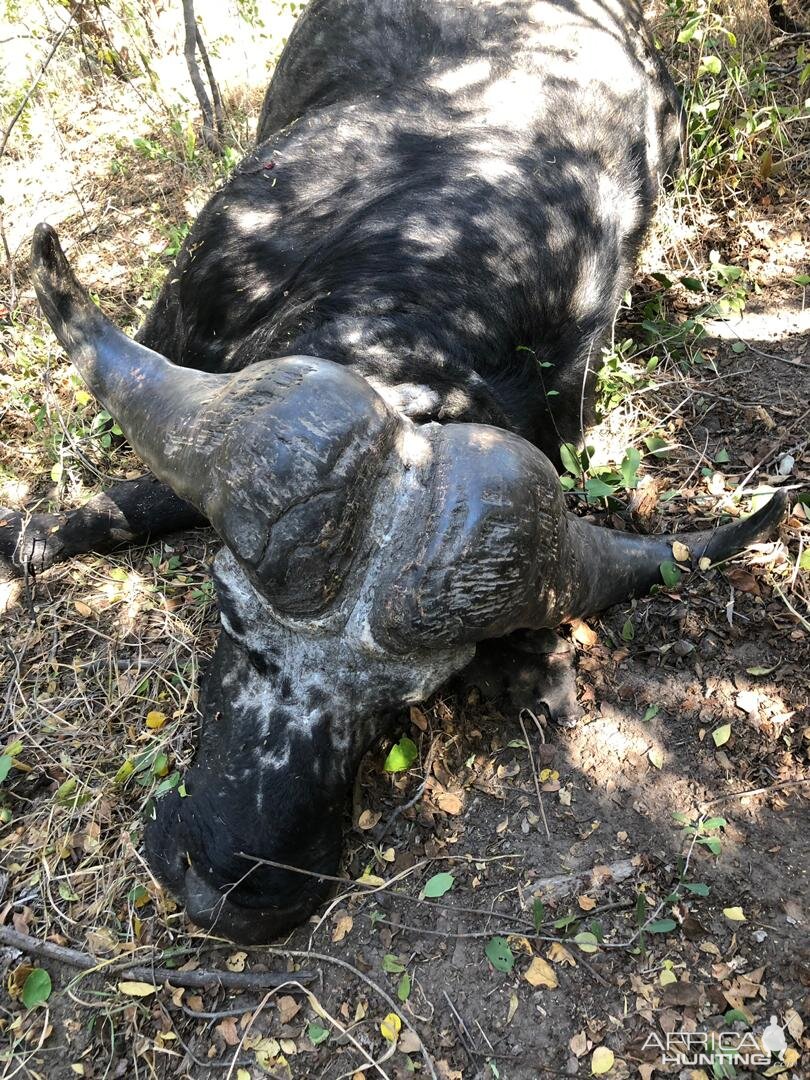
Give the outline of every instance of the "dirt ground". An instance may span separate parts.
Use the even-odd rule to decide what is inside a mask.
[[[691,188],[668,195],[617,326],[605,396],[613,410],[589,437],[597,465],[618,464],[629,445],[643,452],[637,489],[586,508],[574,494],[570,504],[618,527],[660,531],[737,516],[776,485],[791,488],[794,506],[778,540],[573,628],[583,720],[573,731],[559,730],[484,702],[474,690],[452,686],[402,720],[419,753],[410,770],[386,774],[387,742],[365,757],[347,818],[345,863],[333,900],[306,925],[272,948],[239,949],[195,929],[151,877],[139,851],[144,803],[181,773],[194,751],[198,678],[216,638],[217,619],[207,569],[218,541],[204,530],[133,550],[72,560],[33,580],[0,585],[0,744],[9,764],[0,781],[0,1076],[63,1078],[432,1076],[452,1080],[606,1075],[612,1077],[810,1076],[810,827],[810,575],[808,514],[810,374],[808,127],[807,37],[777,35],[755,5],[716,49],[728,74],[719,114],[705,104],[706,49],[672,39],[692,10],[676,5],[660,30],[671,65],[690,88],[693,128]],[[0,303],[0,506],[75,506],[112,479],[140,472],[137,461],[66,363],[37,309],[26,270],[26,246],[37,219],[57,223],[81,274],[112,318],[132,330],[147,310],[187,225],[227,170],[199,146],[174,14],[155,10],[148,31],[171,44],[148,71],[137,65],[146,20],[118,18],[113,4],[102,27],[68,35],[0,160],[4,249]],[[298,7],[198,6],[230,117],[234,161],[249,142],[267,72]],[[22,8],[6,42],[3,129],[58,29],[58,7]],[[131,965],[189,974],[287,972],[289,982],[276,989],[174,988]],[[698,1032],[750,1050],[773,1017],[784,1036],[780,1057],[695,1059]],[[754,122],[738,160],[728,147],[711,158],[709,136],[747,109]],[[42,950],[43,942],[90,957],[89,972]],[[98,42],[131,67],[121,77]],[[29,935],[36,943],[13,943],[3,930]],[[734,51],[745,60],[732,79]]]

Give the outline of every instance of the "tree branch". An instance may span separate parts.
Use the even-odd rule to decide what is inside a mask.
[[[222,155],[222,140],[221,133],[215,127],[214,115],[211,102],[200,72],[196,57],[196,48],[202,41],[196,22],[193,0],[182,0],[185,34],[184,55],[194,89],[202,112],[202,136],[206,146],[214,153]],[[213,90],[215,83],[212,77],[210,63],[203,45],[201,53]],[[215,99],[219,98],[218,88],[215,94]]]
[[[280,986],[290,982],[309,983],[319,978],[316,970],[303,970],[292,973],[274,972],[232,972],[213,970],[180,971],[168,968],[120,963],[108,965],[89,954],[35,938],[6,926],[0,926],[0,944],[16,948],[27,954],[51,960],[85,971],[98,970],[99,974],[112,973],[120,974],[123,979],[148,982],[158,985],[167,982],[174,987],[197,988],[217,987],[228,990],[261,990]]]
[[[75,15],[75,10],[71,10],[67,21],[58,36],[49,53],[41,65],[39,70],[32,83],[14,114],[0,141],[0,157],[2,157],[12,131],[36,90],[40,81],[72,23]]]

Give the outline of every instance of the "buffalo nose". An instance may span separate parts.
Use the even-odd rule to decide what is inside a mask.
[[[230,900],[226,890],[223,894],[202,878],[193,867],[188,867],[182,892],[188,917],[196,924],[216,935],[226,937],[240,944],[266,944],[284,935],[306,920],[311,912],[311,907],[263,908],[244,907]]]

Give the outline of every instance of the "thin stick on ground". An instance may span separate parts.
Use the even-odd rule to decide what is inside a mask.
[[[542,734],[539,722],[531,711],[527,709],[522,709],[518,717],[529,755],[532,774],[540,812],[543,822],[547,838],[551,839],[549,827],[547,821],[540,788],[538,773],[533,752],[523,717],[524,712],[531,715],[536,725]]]
[[[277,987],[293,982],[308,983],[317,980],[319,973],[312,969],[292,973],[272,972],[232,972],[213,970],[180,971],[164,967],[115,963],[98,959],[87,953],[38,939],[8,927],[0,927],[0,944],[19,949],[27,954],[51,960],[87,972],[96,971],[100,974],[117,973],[127,980],[151,982],[157,984],[168,983],[173,986],[191,989],[217,987],[228,990],[260,990]]]
[[[2,211],[0,211],[0,239],[7,264],[9,281],[9,309],[12,313],[17,307],[18,296],[14,266],[12,254],[9,247],[4,225],[4,221]]]
[[[810,784],[810,778],[799,778],[792,780],[780,782],[757,788],[752,788],[730,793],[705,802],[701,806],[701,813],[705,812],[708,808],[739,798],[756,796],[769,793],[776,790],[781,790]]]
[[[361,971],[346,961],[334,956],[317,952],[301,950],[292,950],[281,947],[268,947],[268,952],[291,957],[317,961],[338,966],[362,981],[381,998],[400,1019],[404,1027],[411,1031],[419,1041],[419,1049],[428,1073],[432,1080],[438,1080],[433,1060],[418,1032],[403,1011],[401,1005],[395,1001],[386,991]]]

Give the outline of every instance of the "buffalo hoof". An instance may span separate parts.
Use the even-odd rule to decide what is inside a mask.
[[[475,658],[460,676],[465,688],[477,687],[486,699],[496,702],[506,702],[516,713],[526,708],[561,727],[574,728],[582,713],[577,701],[573,646],[550,630],[516,632],[503,639],[484,642],[478,646]]]
[[[58,532],[65,519],[63,515],[36,514],[29,517],[17,511],[0,508],[0,582],[20,577],[27,573],[40,573],[58,561],[62,548]]]

